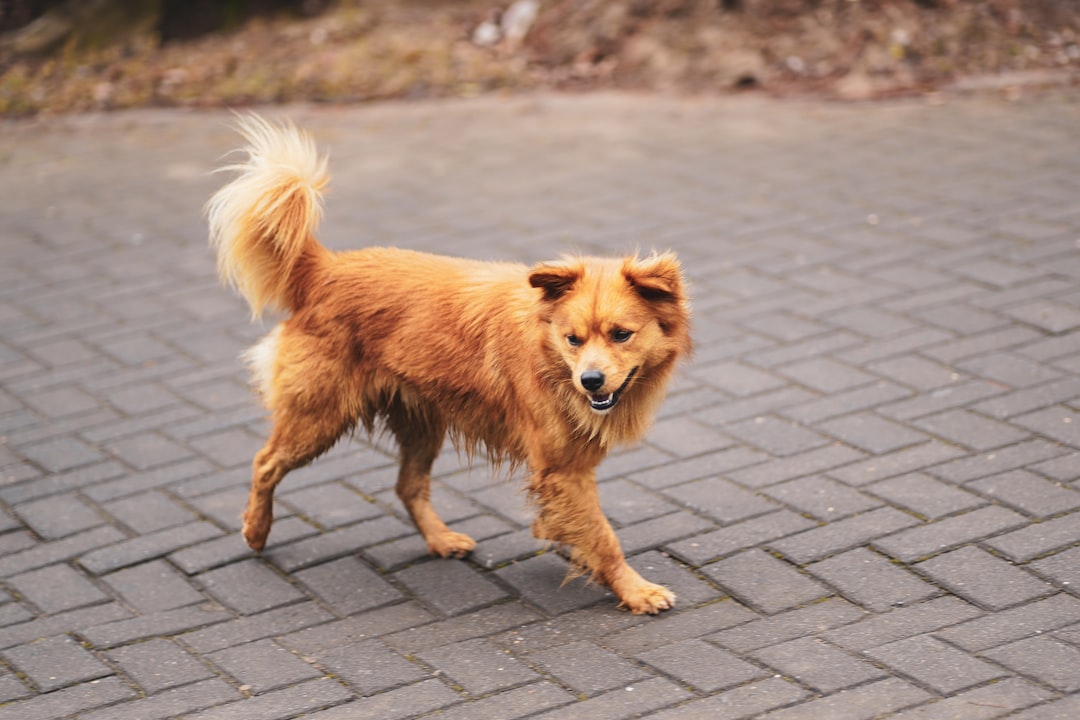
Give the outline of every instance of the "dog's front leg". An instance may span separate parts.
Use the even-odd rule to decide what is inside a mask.
[[[533,534],[538,538],[573,546],[572,561],[591,572],[597,582],[609,586],[620,599],[620,604],[635,614],[655,614],[674,606],[675,595],[665,587],[647,581],[626,562],[618,539],[601,509],[594,470],[590,469],[548,469],[535,472],[530,483],[530,492],[539,509],[539,514],[533,526]]]

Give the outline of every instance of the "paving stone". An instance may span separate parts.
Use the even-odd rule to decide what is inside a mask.
[[[0,720],[50,720],[83,712],[131,698],[136,694],[133,689],[116,677],[107,677],[95,682],[85,683],[0,706]]]
[[[36,445],[24,446],[19,449],[21,454],[48,472],[53,473],[61,472],[98,461],[104,458],[103,454],[91,445],[76,438],[56,438]]]
[[[149,432],[108,442],[107,449],[112,455],[139,470],[143,470],[176,462],[191,457],[192,451],[178,443],[153,432]]]
[[[523,686],[441,710],[438,716],[441,720],[472,720],[476,718],[484,718],[488,720],[512,720],[553,708],[568,705],[576,701],[575,697],[556,685],[545,681]]]
[[[769,547],[779,552],[793,562],[800,565],[823,559],[829,556],[870,542],[876,537],[898,531],[916,524],[917,520],[906,514],[890,507],[882,507],[825,525],[769,543]]]
[[[543,550],[545,544],[532,536],[531,529],[526,528],[503,534],[499,534],[488,539],[494,541],[480,542],[469,557],[473,562],[487,569],[495,568],[515,560],[521,560],[534,555]],[[394,550],[384,551],[392,542],[366,550],[365,554],[370,557],[382,568],[393,570],[402,562],[398,559],[402,556]],[[410,538],[411,558],[418,559],[427,553],[426,546],[420,538]],[[394,542],[404,543],[406,539]]]
[[[1009,415],[1002,416],[983,409],[1005,393],[1002,387],[986,381],[977,379],[964,381],[874,409],[879,414],[898,421],[909,421],[942,414],[960,408],[972,407],[992,417],[1003,419]],[[991,400],[982,402],[986,397]]]
[[[1043,365],[1018,355],[1002,352],[987,354],[958,363],[958,367],[972,374],[1016,388],[1027,387],[1056,379],[1061,374]]]
[[[235,702],[221,705],[184,716],[184,720],[283,720],[337,705],[350,699],[351,695],[342,685],[331,679],[317,679]]]
[[[793,567],[761,550],[748,550],[737,555],[702,568],[702,572],[714,580],[738,599],[760,609],[767,614],[771,614],[817,600],[833,593],[809,577],[800,573]]]
[[[989,506],[904,530],[874,541],[872,546],[903,562],[913,562],[952,548],[1025,525],[1028,520],[1014,511],[997,506]]]
[[[1068,487],[1051,482],[1025,470],[1016,470],[1009,472],[972,482],[967,486],[993,499],[999,501],[1034,517],[1043,518],[1063,513],[1080,507],[1080,493]]]
[[[328,483],[292,492],[280,494],[280,499],[320,527],[329,528],[339,527],[359,521],[373,519],[383,515],[382,509],[354,491],[336,483]]]
[[[312,567],[296,573],[296,577],[317,597],[329,607],[342,615],[349,615],[403,599],[402,594],[378,574],[354,557],[347,557]]]
[[[605,641],[605,646],[624,655],[636,655],[668,644],[722,630],[753,620],[758,615],[729,599],[687,611],[659,616],[654,621],[636,625],[611,634]]]
[[[129,496],[103,505],[103,509],[116,520],[140,534],[147,534],[199,520],[197,515],[171,498],[159,492],[153,491]]]
[[[756,546],[815,526],[814,522],[793,512],[781,510],[737,523],[724,528],[693,536],[686,539],[667,544],[666,548],[679,557],[695,566],[700,566],[747,548]]]
[[[657,494],[643,489],[635,484],[625,480],[614,480],[599,484],[601,506],[608,519],[619,526],[630,525],[670,513],[679,507]]]
[[[822,633],[823,639],[853,652],[857,652],[906,638],[917,636],[977,617],[983,613],[978,608],[952,596],[947,596],[896,609],[884,614],[867,616],[862,620]]]
[[[16,514],[38,535],[48,540],[57,539],[104,524],[104,518],[86,503],[76,496],[56,496],[21,504],[15,508]]]
[[[99,575],[161,557],[180,548],[198,543],[220,535],[221,531],[209,523],[202,521],[194,521],[145,535],[141,535],[85,554],[79,560],[80,564],[93,574]]]
[[[1080,477],[1080,470],[1077,466],[1077,452],[1069,455],[1063,455],[1047,461],[1033,465],[1030,469],[1059,482],[1073,482]]]
[[[210,476],[215,467],[203,459],[197,458],[143,471],[122,473],[122,475],[84,489],[85,496],[97,502],[101,503],[163,487],[172,486],[189,480],[200,479],[205,481],[208,476],[215,485],[221,480],[218,476]]]
[[[45,567],[10,578],[8,582],[12,588],[47,614],[53,614],[87,605],[108,601],[110,598],[89,580],[68,565],[59,564]]]
[[[395,627],[386,627],[387,623],[383,622],[378,633],[389,646],[405,654],[414,654],[421,651],[479,637],[488,637],[513,627],[527,626],[541,619],[539,614],[525,607],[523,603],[509,602],[428,624],[423,624],[414,620],[409,628],[405,622]],[[407,618],[412,612],[395,613]],[[387,614],[394,608],[388,608],[380,613]]]
[[[776,510],[779,506],[768,499],[743,489],[733,483],[721,478],[707,478],[665,489],[665,494],[693,510],[707,515],[724,525]]]
[[[185,607],[120,619],[113,617],[103,618],[94,623],[84,623],[80,635],[93,646],[99,648],[107,648],[157,636],[169,636],[222,622],[230,618],[222,608],[206,603],[195,607]]]
[[[733,445],[731,441],[715,429],[692,419],[683,417],[659,419],[646,436],[647,441],[663,448],[669,453],[679,457],[692,457],[727,446]]]
[[[932,695],[898,678],[889,678],[787,708],[774,711],[760,717],[764,720],[817,720],[821,718],[850,718],[854,719],[868,718],[902,709],[932,699]]]
[[[8,649],[1,654],[5,660],[27,676],[40,692],[47,693],[61,688],[112,675],[113,670],[67,635],[58,635]]]
[[[393,575],[394,579],[402,584],[424,601],[441,613],[448,615],[461,614],[508,597],[504,590],[464,563],[452,560],[434,560],[407,568]]]
[[[246,689],[253,694],[260,694],[276,689],[322,676],[322,672],[271,640],[261,640],[229,648],[207,655],[208,659],[235,679]]]
[[[992,610],[1000,610],[1027,600],[1033,600],[1053,593],[1053,587],[1027,572],[976,547],[968,546],[933,558],[917,565],[916,570],[965,599]]]
[[[125,535],[111,526],[103,526],[76,533],[57,540],[31,545],[0,557],[0,576],[10,576],[72,559],[89,550],[106,546],[125,540]]]
[[[621,612],[609,606],[594,606],[551,618],[544,618],[535,613],[533,621],[517,624],[507,622],[496,634],[484,629],[468,628],[469,633],[458,632],[466,637],[485,636],[519,656],[537,652],[584,640],[600,641],[628,629],[646,626],[658,618]],[[413,631],[412,641],[427,646],[438,646],[443,642],[431,642],[429,637]],[[702,608],[692,610],[708,616],[708,611]],[[452,620],[439,624],[450,624]],[[397,643],[396,637],[390,640]]]
[[[647,671],[613,653],[601,648],[593,642],[580,640],[530,654],[527,659],[529,663],[573,690],[586,696],[591,696],[631,684],[651,676]]]
[[[794,684],[779,678],[768,678],[702,699],[696,699],[674,708],[648,715],[655,720],[698,720],[702,718],[722,717],[728,720],[745,720],[758,717],[769,710],[794,703],[805,698],[808,693]]]
[[[858,487],[884,479],[898,476],[938,464],[964,454],[963,450],[932,440],[929,442],[852,464],[837,469],[829,470],[828,475],[851,486]]]
[[[767,456],[762,453],[744,448],[735,448],[666,464],[628,475],[629,479],[644,486],[656,489],[660,489],[686,482],[727,473],[733,469],[757,464],[766,460]]]
[[[537,715],[537,720],[554,720],[558,718],[572,717],[578,720],[615,720],[619,718],[638,716],[674,704],[691,697],[687,691],[662,678],[653,678],[570,705]]]
[[[877,455],[895,451],[905,447],[916,445],[926,440],[926,436],[906,426],[883,418],[872,413],[865,412],[840,417],[815,426],[846,443],[866,452]]]
[[[897,606],[907,605],[932,597],[940,592],[937,588],[894,564],[884,557],[865,548],[858,548],[808,566],[805,570],[838,590],[844,597],[861,606],[876,612],[883,612]]]
[[[915,679],[922,684],[945,696],[1002,676],[1005,672],[1000,668],[985,662],[952,647],[930,636],[924,635],[905,639],[864,651],[866,655],[889,667]]]
[[[1049,698],[1048,692],[1032,684],[1019,679],[1009,678],[987,686],[959,693],[951,697],[902,712],[894,716],[900,720],[985,720],[1004,716],[1013,711],[1031,706]]]
[[[694,534],[704,532],[715,528],[715,523],[711,520],[682,512],[675,512],[667,515],[638,523],[618,530],[617,534],[625,554],[630,555],[661,547],[671,542],[677,541]]]
[[[727,401],[698,411],[695,415],[700,420],[714,426],[721,427],[727,423],[770,414],[790,406],[800,404],[817,398],[818,394],[798,387],[786,386],[776,390],[744,398]]]
[[[217,537],[173,552],[166,557],[189,576],[248,558],[253,554],[241,537],[235,534]],[[300,518],[293,516],[276,520],[273,527],[273,542],[285,544],[318,535],[318,530]]]
[[[1064,454],[1065,451],[1058,446],[1040,439],[1036,439],[981,454],[964,457],[930,468],[928,472],[936,477],[956,483],[964,483],[980,478],[1023,467]]]
[[[244,615],[254,614],[303,599],[305,595],[293,585],[265,564],[255,559],[250,559],[201,574],[196,579],[211,595],[224,605]]]
[[[335,676],[345,681],[361,695],[369,695],[402,685],[419,681],[429,676],[430,672],[417,663],[392,650],[379,640],[374,639],[339,646],[316,655],[317,662]]]
[[[785,385],[784,381],[772,374],[742,363],[730,362],[723,362],[694,368],[693,376],[736,397],[744,397],[761,393]]]
[[[817,474],[853,463],[864,458],[865,454],[852,448],[837,444],[832,444],[793,456],[755,465],[747,468],[726,473],[728,478],[750,488],[759,488],[789,480]]]
[[[783,675],[792,678],[822,694],[828,695],[840,690],[887,676],[886,672],[863,660],[854,657],[815,638],[802,638],[758,650],[752,654],[756,660],[778,671]]]
[[[1054,404],[1074,399],[1080,390],[1080,378],[1069,376],[1058,380],[1035,386],[997,395],[972,406],[972,409],[985,415],[999,419],[1009,419],[1042,409]]]
[[[1049,637],[1041,636],[1028,638],[983,652],[984,656],[1025,676],[1063,692],[1074,693],[1080,688],[1080,679],[1075,672],[1077,662],[1080,658],[1080,649]]]
[[[929,416],[913,421],[914,425],[924,431],[948,442],[954,443],[978,451],[986,451],[1002,446],[1014,444],[1025,439],[1029,434],[1009,424],[988,418],[964,409],[956,409]]]
[[[908,354],[871,363],[867,367],[877,374],[925,392],[935,390],[952,385],[960,380],[959,374],[952,367],[912,354]]]
[[[363,522],[284,544],[278,545],[271,540],[272,545],[264,551],[263,556],[287,573],[349,555],[363,548],[414,533],[416,529],[392,517],[380,517],[372,520]]]
[[[614,597],[610,591],[587,581],[584,576],[564,583],[571,568],[567,562],[554,553],[548,552],[519,562],[513,563],[494,572],[496,576],[516,590],[522,598],[548,615],[558,615],[577,609],[587,607],[603,600],[611,601]]]
[[[911,473],[865,486],[866,491],[889,502],[932,520],[978,507],[988,502],[977,495],[943,482],[923,473]]]
[[[141,688],[149,695],[161,690],[213,677],[214,673],[196,658],[186,652],[173,642],[162,639],[154,639],[114,649],[105,654],[109,660],[117,666]]]
[[[1025,711],[1014,716],[1016,720],[1069,720],[1075,717],[1080,710],[1080,696],[1071,695]]]
[[[856,368],[827,357],[816,357],[811,359],[780,366],[779,370],[782,374],[815,391],[825,393],[831,393],[874,382],[875,377]]]
[[[763,669],[745,661],[726,651],[699,639],[694,638],[674,643],[639,654],[638,658],[671,677],[702,692],[712,693],[765,677],[768,673]]]
[[[812,516],[820,520],[832,520],[865,511],[880,506],[880,502],[845,485],[821,476],[813,476],[772,486],[763,493],[801,512]]]
[[[478,638],[423,651],[417,655],[421,660],[449,678],[473,696],[479,696],[538,680],[540,676],[510,655],[507,651],[485,639]]]
[[[743,653],[814,634],[858,621],[864,614],[860,609],[841,599],[832,598],[772,616],[755,620],[706,636],[708,640],[724,647]]]
[[[950,643],[970,652],[983,650],[1015,640],[1048,632],[1080,621],[1080,601],[1068,594],[1060,593],[1048,598],[942,629],[935,634]]]
[[[895,384],[883,381],[872,385],[858,387],[799,404],[783,410],[782,414],[786,417],[804,424],[813,424],[843,415],[870,409],[879,405],[900,400],[911,396],[911,391]]]
[[[166,690],[149,697],[129,700],[111,706],[107,708],[80,714],[80,720],[167,720],[216,705],[241,699],[242,695],[225,681],[215,678],[180,687]]]
[[[772,416],[759,416],[754,418],[725,426],[724,431],[736,439],[774,456],[784,457],[793,455],[826,445],[829,441],[825,437],[798,424]]]
[[[1080,586],[1080,565],[1077,565],[1077,561],[1080,556],[1080,547],[1076,547],[1063,551],[1042,559],[1033,562],[1026,566],[1033,569],[1041,575],[1072,590]]]

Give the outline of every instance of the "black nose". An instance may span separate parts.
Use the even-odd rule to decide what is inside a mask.
[[[584,389],[590,392],[596,392],[605,384],[606,378],[603,372],[596,370],[588,370],[583,372],[580,378],[580,382]]]

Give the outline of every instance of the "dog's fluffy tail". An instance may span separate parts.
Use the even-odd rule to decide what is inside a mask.
[[[300,260],[306,256],[314,260],[326,252],[313,236],[322,212],[322,191],[329,179],[326,157],[319,154],[311,136],[290,124],[272,124],[256,115],[241,116],[237,127],[248,144],[241,150],[248,156],[243,161],[223,167],[222,171],[236,171],[241,174],[211,196],[206,207],[212,246],[216,249],[219,275],[223,281],[233,286],[247,301],[256,317],[267,307],[280,310],[295,310],[299,302],[299,283],[291,282]]]

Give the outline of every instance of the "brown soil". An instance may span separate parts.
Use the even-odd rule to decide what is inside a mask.
[[[98,44],[72,39],[43,55],[16,50],[12,31],[0,40],[0,114],[23,115],[148,106],[230,106],[289,101],[345,102],[389,98],[465,96],[498,91],[618,89],[714,94],[752,89],[777,94],[811,93],[840,98],[868,98],[933,91],[992,75],[1004,86],[1022,82],[1074,84],[1080,76],[1080,0],[627,0],[542,0],[537,17],[522,40],[489,33],[490,45],[477,42],[498,25],[511,0],[342,0],[314,17],[277,16],[252,19],[230,32],[162,43],[159,32],[131,27]]]

